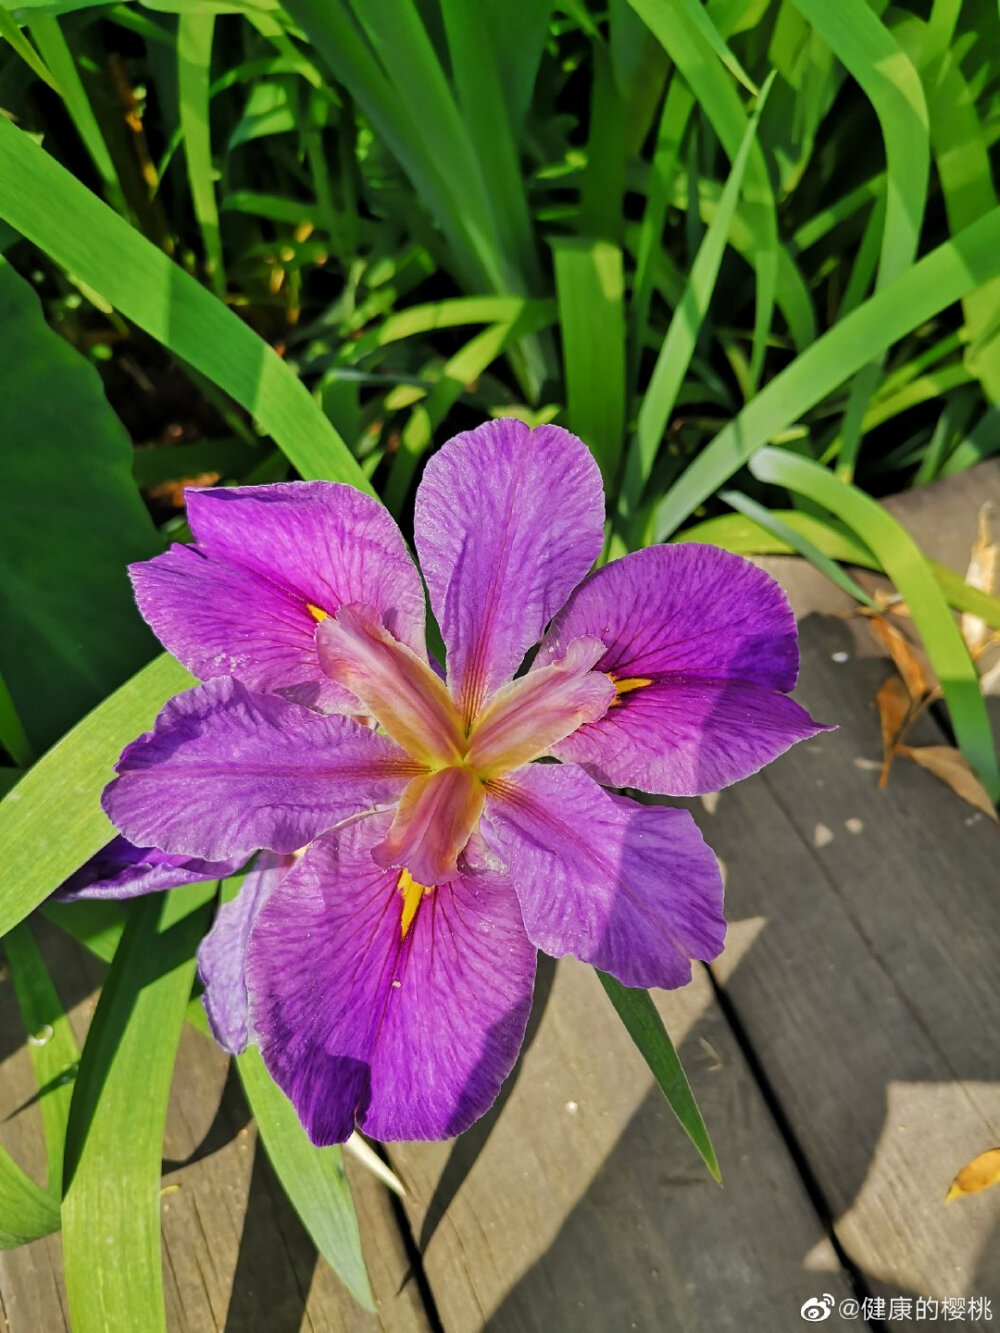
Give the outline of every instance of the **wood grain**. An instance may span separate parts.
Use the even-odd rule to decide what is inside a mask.
[[[714,999],[708,976],[699,968],[691,986],[657,1001],[687,1067],[719,1152],[726,1187],[715,1185],[675,1122],[590,969],[568,958],[560,962],[543,1016],[503,1109],[453,1144],[397,1146],[391,1156],[413,1192],[411,1215],[444,1326],[455,1333],[477,1330],[627,1329],[774,1330],[776,1315],[798,1320],[798,1306],[818,1288],[846,1297],[851,1291],[744,1059]]]
[[[885,791],[876,788],[880,741],[873,694],[891,669],[863,621],[843,618],[851,603],[809,567],[793,559],[764,562],[785,585],[799,614],[803,664],[799,697],[815,714],[840,729],[796,749],[757,778],[722,794],[700,822],[726,864],[729,912],[765,920],[756,948],[735,966],[727,953],[715,969],[837,1219],[836,1236],[877,1293],[987,1297],[1000,1304],[1000,1196],[983,1194],[963,1210],[942,1205],[949,1180],[963,1162],[1000,1140],[1000,993],[996,985],[996,959],[1000,950],[1000,832],[922,769],[897,762]],[[993,466],[890,504],[929,553],[964,570],[981,500],[1000,493],[1000,467]],[[929,719],[923,739],[943,738]]]

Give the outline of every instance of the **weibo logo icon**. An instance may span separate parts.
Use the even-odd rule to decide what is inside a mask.
[[[831,1313],[835,1305],[835,1297],[827,1293],[820,1297],[814,1297],[807,1300],[800,1309],[800,1314],[803,1320],[814,1323],[826,1320]]]

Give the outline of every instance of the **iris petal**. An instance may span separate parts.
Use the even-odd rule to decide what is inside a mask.
[[[316,1144],[344,1141],[356,1126],[382,1141],[444,1138],[462,1132],[491,1106],[520,1049],[531,1001],[536,955],[525,934],[516,897],[503,877],[493,873],[464,874],[424,895],[405,937],[401,928],[404,901],[396,872],[380,870],[371,859],[371,844],[387,832],[388,816],[378,815],[320,839],[280,885],[258,917],[248,952],[248,976],[253,1024],[269,1071],[291,1100]]]
[[[478,824],[483,810],[485,792],[482,782],[468,768],[452,767],[412,779],[404,791],[391,826],[384,841],[372,853],[382,867],[405,867],[414,879],[424,884],[435,884],[457,873],[458,858]]]
[[[436,768],[460,760],[464,745],[461,723],[445,686],[430,666],[388,632],[374,607],[350,605],[322,621],[317,632],[317,646],[322,667],[332,679],[352,692],[387,732],[407,753]]]
[[[533,429],[513,419],[492,421],[448,441],[428,462],[417,495],[414,522],[415,540],[434,612],[446,643],[449,686],[467,724],[493,691],[510,679],[551,618],[597,558],[603,542],[604,505],[601,475],[592,455],[580,440],[554,425]]]
[[[604,652],[604,645],[597,639],[581,638],[570,643],[565,657],[499,688],[474,724],[466,762],[483,778],[498,776],[549,752],[553,746],[583,725],[601,718],[615,698],[615,687],[605,674],[590,670]]]
[[[98,899],[120,900],[166,890],[185,884],[225,878],[240,870],[246,857],[238,857],[223,861],[209,861],[194,857],[166,853],[155,847],[136,846],[123,837],[117,837],[91,858],[52,895],[59,901]]]
[[[197,949],[198,971],[205,988],[202,1001],[213,1035],[222,1048],[232,1054],[240,1054],[251,1040],[246,977],[246,954],[253,927],[260,912],[281,881],[296,864],[296,856],[262,852],[251,870],[246,874],[235,898],[221,904],[212,926]]]
[[[128,745],[117,765],[118,778],[106,788],[102,801],[106,813],[131,842],[212,860],[250,854],[260,848],[291,853],[347,816],[395,799],[419,768],[390,741],[349,718],[319,715],[276,696],[253,694],[231,678],[221,678],[176,697],[159,713],[154,730]]]
[[[795,621],[782,589],[768,574],[741,558],[708,546],[686,544],[645,548],[604,567],[582,583],[547,632],[536,659],[540,665],[563,654],[567,644],[582,634],[596,635],[608,646],[597,666],[617,680],[619,696],[603,718],[586,725],[553,748],[558,758],[581,764],[601,783],[672,795],[693,795],[722,788],[755,772],[797,742],[825,729],[786,695],[797,679],[798,653]]]
[[[555,957],[569,953],[608,972],[629,986],[679,987],[690,980],[692,959],[711,960],[721,951],[725,930],[722,880],[715,860],[687,810],[640,804],[605,792],[576,765],[532,765],[489,787],[482,833],[491,849],[506,864],[520,900],[525,927],[532,942]]]
[[[317,610],[331,615],[343,603],[363,602],[375,605],[396,637],[424,656],[424,598],[420,578],[394,522],[379,503],[349,486],[325,482],[303,482],[251,487],[188,490],[187,512],[197,546],[174,545],[166,554],[129,569],[140,610],[166,648],[203,680],[231,674],[255,690],[285,692],[299,701],[329,711],[352,711],[355,700],[320,671],[314,643]]]

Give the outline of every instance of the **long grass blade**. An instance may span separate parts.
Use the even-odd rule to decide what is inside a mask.
[[[28,1047],[39,1091],[48,1170],[47,1191],[57,1202],[62,1196],[64,1150],[73,1089],[80,1053],[62,1002],[29,926],[24,922],[3,938],[18,1004],[28,1037]]]
[[[237,1058],[237,1068],[263,1143],[280,1182],[321,1255],[364,1309],[374,1311],[374,1302],[363,1256],[357,1219],[340,1146],[317,1148],[310,1142],[291,1103],[270,1078],[257,1048],[251,1046]]]
[[[930,164],[929,118],[926,101],[918,73],[908,57],[865,0],[841,0],[833,6],[824,0],[793,0],[796,5],[863,89],[878,117],[884,140],[886,159],[886,194],[876,290],[882,289],[907,270],[915,256],[923,218]],[[879,360],[862,371],[854,382],[840,433],[838,474],[849,480],[853,475],[861,437],[861,421],[879,375]]]
[[[624,279],[621,249],[607,241],[564,237],[553,243],[567,401],[566,425],[587,443],[598,461],[609,492],[615,484],[621,458],[626,412],[624,294]]]
[[[770,447],[758,452],[751,461],[751,470],[758,480],[782,486],[825,507],[857,533],[875,554],[907,604],[943,690],[958,745],[995,802],[1000,798],[1000,769],[976,669],[943,592],[919,548],[899,522],[881,504],[811,460]]]
[[[189,673],[172,658],[164,653],[111,695],[53,746],[0,802],[0,843],[4,848],[4,874],[0,882],[0,936],[12,928],[66,880],[70,874],[114,836],[114,830],[99,806],[99,797],[125,744],[150,725],[163,702],[195,683]],[[58,811],[58,836],[54,836],[53,811]]]
[[[624,523],[637,513],[640,500],[689,367],[713,294],[752,146],[773,79],[771,75],[762,90],[753,116],[748,124],[714,215],[696,256],[682,297],[674,312],[638,412],[636,433],[629,447],[619,503],[619,516]]]
[[[57,1231],[60,1226],[60,1212],[58,1202],[38,1186],[14,1160],[6,1150],[0,1147],[0,1250],[13,1249]]]
[[[598,970],[598,977],[630,1036],[652,1072],[663,1095],[713,1177],[721,1184],[722,1178],[714,1148],[683,1068],[661,1018],[647,990],[626,988],[613,977]]]
[[[50,70],[43,59],[25,36],[7,8],[0,2],[0,38],[4,39],[33,72],[54,91],[61,95],[62,91],[54,75]]]
[[[202,236],[205,249],[205,271],[216,294],[223,298],[227,288],[213,173],[209,109],[210,73],[215,17],[211,12],[183,12],[178,17],[177,49],[179,115],[185,150],[188,180],[195,214]]]
[[[176,1053],[195,970],[195,949],[207,926],[215,884],[193,884],[137,901],[104,987],[86,1041],[73,1095],[67,1141],[63,1208],[63,1250],[67,1296],[74,1333],[155,1333],[166,1328],[160,1238],[160,1172],[167,1103]]]
[[[650,525],[651,539],[664,540],[711,494],[723,485],[760,447],[785,430],[864,365],[883,354],[888,347],[982,283],[1000,274],[1000,207],[936,249],[826,333],[779,374],[702,450],[656,507]]]
[[[676,64],[715,131],[731,163],[737,157],[746,127],[746,115],[731,80],[719,62],[717,48],[705,35],[703,7],[694,0],[629,0]],[[761,373],[779,277],[777,212],[774,194],[765,158],[758,144],[753,145],[745,172],[745,214],[754,234],[754,265],[757,273],[755,325],[750,367],[750,383],[755,386]]]
[[[344,443],[303,384],[277,354],[242,321],[91,193],[23,132],[0,115],[0,216],[142,329],[221,388],[252,414],[304,477],[343,481],[372,493],[370,485]]]

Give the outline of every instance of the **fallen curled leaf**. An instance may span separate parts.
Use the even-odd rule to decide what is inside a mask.
[[[945,1198],[946,1204],[962,1196],[979,1192],[1000,1183],[1000,1148],[993,1148],[978,1155],[961,1168],[951,1183]]]
[[[980,509],[978,519],[978,535],[972,547],[970,561],[965,579],[968,585],[988,594],[995,595],[1000,577],[1000,547],[993,538],[996,516],[995,506],[988,500]],[[982,619],[966,612],[961,618],[961,631],[971,652],[975,653],[985,647],[993,636],[993,631]]]
[[[872,630],[889,654],[899,671],[913,701],[918,703],[932,688],[920,657],[901,630],[883,615],[872,615],[869,621]]]
[[[863,605],[842,614],[846,617],[857,615],[870,618],[883,614],[912,619],[910,611],[906,602],[897,592],[876,588],[872,590],[872,598],[875,603],[875,607]]]
[[[879,711],[883,751],[883,762],[879,779],[879,787],[884,787],[888,781],[889,771],[898,746],[906,734],[913,704],[908,689],[899,675],[892,675],[883,684],[877,692],[875,701]]]
[[[966,802],[987,815],[996,822],[1000,822],[996,807],[966,760],[956,748],[945,745],[913,747],[898,745],[897,752],[917,763],[945,783]]]

